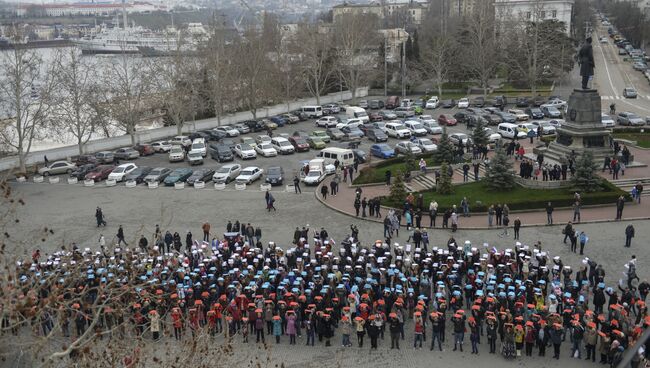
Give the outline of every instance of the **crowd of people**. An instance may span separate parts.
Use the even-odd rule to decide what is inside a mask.
[[[381,348],[403,349],[407,335],[415,348],[464,350],[468,336],[472,354],[501,354],[506,358],[546,354],[546,349],[552,347],[552,357],[558,360],[561,354],[616,366],[625,351],[632,347],[650,322],[645,301],[650,285],[636,276],[636,257],[627,261],[624,281],[606,277],[603,267],[589,257],[574,267],[536,245],[531,247],[518,242],[502,250],[488,244],[450,239],[429,248],[422,242],[401,244],[378,240],[359,239],[359,230],[352,224],[350,236],[338,244],[325,229],[295,228],[291,242],[279,245],[272,241],[261,244],[261,229],[230,221],[223,236],[216,235],[209,223],[202,224],[203,240],[189,238],[184,250],[177,235],[171,235],[171,248],[157,226],[155,242],[138,247],[103,246],[97,251],[75,247],[46,254],[36,251],[31,258],[16,262],[16,282],[12,299],[3,301],[2,326],[16,334],[23,327],[48,335],[58,325],[64,337],[79,338],[90,328],[117,338],[133,337],[145,339],[190,339],[198,333],[221,334],[244,344],[263,343],[315,345],[352,347],[352,335],[361,349],[367,335],[371,351]],[[637,367],[644,358],[645,346],[633,357],[632,366]]]

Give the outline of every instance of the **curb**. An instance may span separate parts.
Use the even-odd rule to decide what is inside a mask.
[[[381,220],[375,218],[363,217],[358,217],[338,208],[332,206],[318,195],[318,191],[316,189],[314,193],[315,198],[322,204],[334,211],[359,220],[379,223],[383,223],[383,216]],[[547,223],[539,223],[537,224],[523,224],[521,228],[544,227],[562,227],[566,225],[565,223],[561,223],[550,225],[545,224]],[[502,227],[495,226],[491,227],[485,226],[461,227],[458,230],[490,230],[499,229]],[[595,220],[582,221],[576,224],[592,224],[597,223],[616,222],[611,219],[599,219]],[[637,217],[625,218],[617,222],[624,222],[644,220],[650,220],[650,216],[645,216],[643,217]],[[511,213],[520,213],[539,212],[544,210],[537,210],[533,211],[511,211]],[[610,205],[593,205],[588,208],[608,207]],[[439,227],[431,228],[424,227],[429,230],[446,230]],[[391,207],[381,206],[384,210],[395,209]]]

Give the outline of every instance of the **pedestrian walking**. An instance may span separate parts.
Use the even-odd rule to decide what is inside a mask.
[[[205,222],[204,222],[202,226],[203,234],[203,241],[209,242],[210,238],[210,236],[209,238],[211,226],[207,221]]]
[[[139,241],[139,245],[143,252],[147,252],[148,245],[148,241],[144,235],[141,235],[141,237]]]
[[[563,241],[564,244],[566,244],[567,237],[568,239],[570,235],[572,232],[573,234],[573,228],[572,223],[573,222],[569,221],[562,231],[562,235],[563,233],[565,235]]]
[[[337,183],[335,178],[333,178],[330,183],[330,193],[332,196],[336,196],[338,191],[338,183]]]
[[[325,199],[326,201],[329,191],[328,186],[326,184],[322,184],[324,185],[321,185],[321,195],[324,201]]]
[[[98,206],[96,209],[95,218],[96,216],[97,227],[101,226],[102,225],[105,227],[107,224],[105,220],[104,221],[104,217],[102,209]]]
[[[546,206],[547,221],[547,225],[553,225],[553,218],[552,213],[553,215],[554,208],[551,202],[548,202]]]
[[[266,195],[267,203],[267,210],[269,213],[272,208],[274,211],[278,211],[277,210],[274,205],[275,201],[275,200],[274,196],[269,192],[271,191],[267,191],[265,197]]]
[[[578,237],[578,238],[580,245],[580,255],[583,255],[584,248],[587,243],[589,239],[585,232],[583,231],[581,231]]]
[[[295,175],[293,181],[294,186],[294,190],[295,194],[301,194],[300,181],[297,175]]]
[[[392,174],[390,170],[387,170],[385,173],[385,182],[387,186],[390,186],[391,182],[391,180]]]
[[[513,225],[514,235],[514,239],[519,240],[519,233],[521,225],[521,220],[517,217],[514,222]]]
[[[125,237],[123,227],[122,225],[119,225],[118,231],[116,236],[117,236],[118,241],[117,245],[121,245],[121,243],[124,243],[124,245],[128,246],[127,242],[125,241]]]

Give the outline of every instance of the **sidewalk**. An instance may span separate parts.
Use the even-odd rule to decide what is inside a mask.
[[[356,217],[353,205],[355,198],[355,187],[341,182],[337,196],[328,195],[327,200],[322,200],[319,187],[314,192],[317,199],[327,206],[339,212]],[[581,208],[581,222],[613,222],[616,212],[614,205],[607,205]],[[650,219],[650,197],[643,197],[641,204],[627,202],[624,209],[623,216],[624,220]],[[531,226],[545,226],[547,222],[545,210],[534,210],[523,212],[511,211],[511,224],[517,217],[522,221],[522,227]],[[487,214],[474,214],[470,217],[459,217],[459,227],[466,229],[488,229]],[[363,197],[371,198],[379,196],[388,196],[390,189],[384,184],[361,187]],[[573,209],[555,209],[553,215],[554,225],[565,225],[567,221],[573,220]],[[625,178],[650,177],[650,171],[647,167],[627,169]],[[423,214],[422,223],[425,227],[429,227],[430,221],[428,214]],[[453,183],[462,182],[462,176],[458,175],[458,172],[454,172]],[[366,220],[381,222],[383,218],[371,218],[367,217]],[[437,226],[441,226],[442,218],[440,214],[437,219]],[[639,155],[650,156],[650,150]],[[388,213],[388,209],[384,207],[381,215]],[[325,180],[321,185],[328,185],[330,180]],[[634,150],[635,155],[644,150]],[[649,156],[645,162],[650,162]],[[518,160],[513,163],[518,165]]]

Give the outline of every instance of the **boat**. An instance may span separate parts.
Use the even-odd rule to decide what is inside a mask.
[[[154,32],[140,27],[133,27],[124,29],[117,28],[104,29],[95,35],[90,37],[80,39],[74,42],[81,50],[83,54],[136,54],[140,53],[139,47],[146,47],[161,50],[172,50],[176,49],[176,37],[170,34]]]

